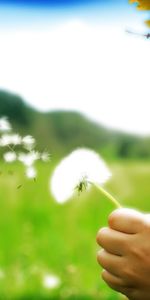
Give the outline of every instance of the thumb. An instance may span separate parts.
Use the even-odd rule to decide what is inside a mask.
[[[109,227],[112,229],[125,233],[129,234],[133,234],[137,233],[141,231],[143,227],[145,215],[140,212],[133,209],[126,208],[122,208],[116,210],[111,213],[108,219]]]

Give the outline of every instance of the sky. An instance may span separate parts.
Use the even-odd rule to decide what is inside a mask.
[[[128,30],[140,33],[147,32],[144,21],[148,14],[144,12],[137,12],[134,6],[129,5],[127,0],[75,1],[64,0],[50,1],[46,0],[18,1],[5,0],[0,2],[0,88],[19,94],[28,103],[39,110],[46,111],[58,109],[69,110],[75,110],[83,113],[91,119],[109,127],[129,132],[141,134],[150,134],[150,127],[149,114],[150,108],[149,85],[149,74],[150,64],[149,55],[150,41],[143,38],[126,32]]]

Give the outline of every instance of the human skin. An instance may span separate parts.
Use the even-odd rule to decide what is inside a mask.
[[[113,289],[127,296],[131,300],[150,300],[150,216],[131,209],[124,209],[120,208],[111,213],[108,219],[108,227],[100,229],[97,235],[97,243],[103,248],[98,253],[97,257],[98,263],[103,267],[102,276],[103,280]]]

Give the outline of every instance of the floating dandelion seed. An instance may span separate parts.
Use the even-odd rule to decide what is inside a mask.
[[[13,146],[20,145],[22,141],[21,139],[21,136],[17,134],[3,134],[0,140],[0,146],[4,147],[10,145],[15,145]]]
[[[40,155],[37,151],[33,151],[33,149],[31,152],[27,153],[19,153],[18,158],[18,160],[22,162],[25,166],[29,166],[28,167],[33,165],[33,164],[36,160],[40,159]]]
[[[35,140],[32,136],[28,135],[26,136],[23,138],[22,137],[22,142],[24,146],[27,150],[32,150],[34,148],[35,144]]]
[[[17,158],[17,156],[15,152],[6,152],[3,156],[5,161],[9,163],[14,162]]]
[[[0,146],[3,147],[10,145],[12,141],[11,139],[11,135],[9,134],[3,134],[1,138],[0,139]]]
[[[34,165],[37,160],[40,160],[44,162],[48,162],[49,160],[49,155],[47,152],[39,153],[40,152],[34,150],[36,142],[34,138],[30,135],[23,137],[16,133],[12,133],[12,128],[9,122],[6,117],[2,117],[4,118],[0,118],[0,147],[6,148],[12,151],[7,151],[3,154],[3,158],[5,162],[10,163],[15,161],[19,161],[20,162],[25,166],[26,170],[25,174],[26,174],[27,178],[31,179],[35,179],[37,174],[37,172]],[[19,152],[20,148],[22,148],[22,152]]]
[[[101,185],[103,184],[111,177],[111,173],[102,158],[95,152],[91,150],[84,148],[79,148],[70,154],[61,161],[54,171],[51,181],[51,190],[58,203],[63,203],[67,201],[73,194],[74,190],[77,190],[80,194],[84,190],[88,188],[92,184],[101,189],[101,193],[105,193]],[[104,195],[108,197],[107,191]]]
[[[48,289],[53,289],[59,287],[61,282],[59,277],[55,276],[57,275],[46,274],[45,276],[44,274],[43,281],[43,286]]]
[[[26,170],[26,174],[27,178],[32,179],[36,178],[37,172],[35,168],[33,167],[28,167]]]
[[[22,143],[22,139],[20,135],[18,134],[12,134],[10,137],[10,144],[15,145],[13,146],[20,145]]]
[[[42,161],[47,162],[50,160],[50,154],[48,152],[44,152],[40,154],[42,155],[40,157]]]
[[[23,186],[21,184],[17,186],[17,189],[19,189]]]

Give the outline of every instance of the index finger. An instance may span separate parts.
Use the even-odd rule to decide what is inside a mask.
[[[128,236],[128,235],[114,230],[109,228],[101,228],[98,232],[96,240],[97,240],[97,243],[109,253],[120,256],[124,255],[126,253],[127,243],[126,244],[127,239],[131,238],[131,236]]]

